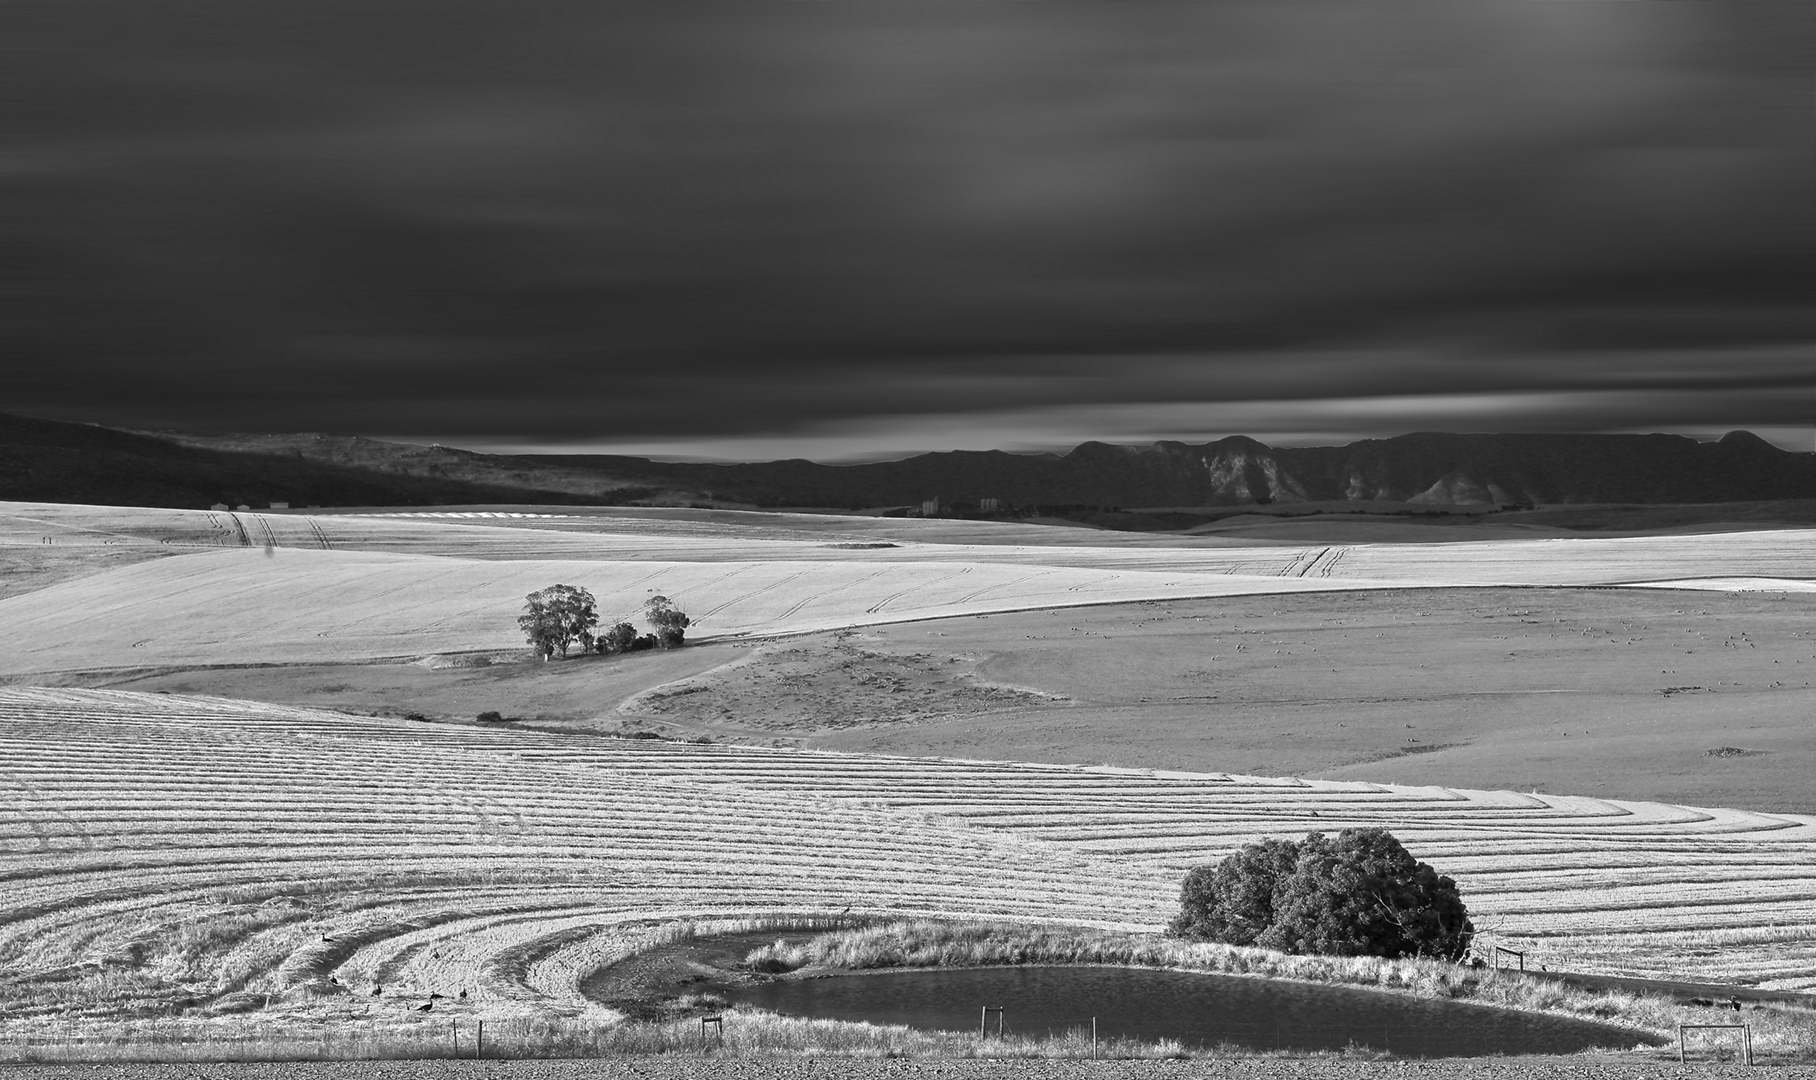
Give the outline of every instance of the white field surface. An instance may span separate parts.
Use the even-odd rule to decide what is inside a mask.
[[[1806,589],[1816,580],[1816,529],[1629,538],[1288,546],[1246,544],[1211,538],[1093,533],[974,523],[756,515],[749,530],[715,520],[574,515],[524,516],[244,514],[0,503],[0,555],[20,560],[51,551],[98,568],[0,601],[0,676],[24,677],[61,671],[217,664],[334,662],[519,647],[514,621],[526,593],[558,581],[591,589],[607,621],[633,616],[653,591],[672,597],[694,618],[693,639],[770,635],[1000,611],[1148,600],[1381,587],[1662,584],[1677,588]],[[1027,542],[1036,537],[1079,537],[1076,543]]]
[[[252,1001],[289,1015],[407,1012],[430,992],[470,995],[456,1008],[493,1013],[586,1011],[578,985],[588,971],[658,935],[665,920],[736,918],[762,913],[965,916],[1155,930],[1171,915],[1184,869],[1254,839],[1369,824],[1390,828],[1419,857],[1458,878],[1478,924],[1547,967],[1816,988],[1816,817],[1512,793],[625,741],[391,721],[218,699],[95,690],[0,689],[0,1009],[10,1015],[115,1017]]]

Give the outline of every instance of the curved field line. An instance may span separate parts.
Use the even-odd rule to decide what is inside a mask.
[[[703,623],[713,615],[730,607],[750,600],[814,572],[816,567],[809,567],[765,586],[717,605],[703,612],[694,622]]]
[[[1461,882],[1479,921],[1557,967],[1596,961],[1580,942],[1623,935],[1619,966],[1635,970],[1798,980],[1816,963],[1743,942],[1686,953],[1683,935],[1699,930],[1770,936],[1786,923],[1816,923],[1816,818],[1614,800],[1160,771],[880,757],[759,747],[624,742],[542,733],[446,728],[217,699],[104,691],[0,688],[0,752],[30,789],[0,803],[54,834],[56,813],[106,834],[106,845],[50,860],[38,852],[0,851],[0,958],[14,974],[0,985],[0,1009],[25,1005],[22,994],[61,995],[89,956],[136,956],[183,971],[182,928],[244,923],[252,929],[193,954],[204,996],[370,973],[445,993],[458,981],[499,1000],[576,1005],[575,966],[611,952],[626,922],[663,913],[852,908],[873,914],[949,914],[1139,928],[1164,924],[1184,870],[1259,838],[1366,824],[1392,828],[1413,852]],[[308,997],[285,999],[285,1009],[316,1009]]]
[[[865,609],[865,614],[876,614],[900,597],[919,590],[971,573],[973,568],[966,566],[958,570],[936,578],[914,584],[886,596],[875,604]]]
[[[1088,582],[1084,582],[1068,588],[1068,592],[1078,592],[1106,584],[1123,576],[1112,572],[1107,574],[1099,580]]]
[[[1057,572],[1057,569],[1046,569],[983,588],[961,597],[956,600],[953,604],[962,604],[971,602],[984,595],[1016,586],[1032,580],[1052,575]]]
[[[249,547],[253,546],[246,528],[237,513],[230,512],[226,515],[232,523],[233,529],[238,537],[240,547]]]
[[[785,610],[772,621],[778,624],[782,623],[809,605],[822,600],[829,596],[890,573],[895,567],[885,566],[870,573],[804,598]]]

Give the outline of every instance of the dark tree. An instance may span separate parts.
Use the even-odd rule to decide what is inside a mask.
[[[597,652],[609,655],[629,651],[638,635],[634,626],[627,622],[619,622],[600,634],[596,640]]]
[[[547,660],[558,650],[565,659],[570,647],[577,642],[589,649],[592,641],[591,629],[598,624],[594,598],[586,589],[558,584],[528,595],[524,614],[517,620],[530,645]]]
[[[670,598],[656,594],[645,601],[645,615],[654,630],[654,635],[662,648],[674,648],[684,644],[685,629],[690,625],[690,618],[674,606]]]
[[[1300,847],[1294,841],[1268,840],[1245,846],[1219,862],[1198,866],[1189,872],[1182,891],[1181,911],[1170,926],[1173,933],[1184,937],[1245,945],[1253,944],[1274,922],[1273,897],[1278,883],[1291,875]]]
[[[1247,846],[1220,862],[1194,868],[1186,878],[1172,932],[1188,938],[1259,946],[1291,953],[1393,957],[1418,955],[1457,960],[1466,954],[1475,931],[1454,881],[1413,858],[1385,829],[1346,829],[1333,839],[1314,832],[1301,842],[1273,840]]]

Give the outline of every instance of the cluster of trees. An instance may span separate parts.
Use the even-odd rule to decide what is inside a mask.
[[[653,630],[643,635],[630,622],[619,622],[599,633],[596,600],[586,589],[559,583],[528,595],[525,611],[517,620],[529,643],[546,661],[558,653],[565,659],[576,644],[584,652],[611,654],[657,648],[678,648],[685,644],[685,632],[691,621],[667,596],[655,595],[645,601],[644,617]]]
[[[1346,829],[1333,838],[1314,832],[1301,841],[1270,840],[1248,845],[1219,862],[1193,868],[1183,884],[1180,913],[1171,924],[1172,933],[1186,938],[1268,948],[1290,953],[1383,957],[1424,956],[1458,961],[1467,954],[1475,931],[1455,882],[1415,859],[1389,832],[1378,828]]]

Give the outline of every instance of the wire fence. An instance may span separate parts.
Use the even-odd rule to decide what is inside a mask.
[[[0,1061],[63,1060],[344,1060],[414,1058],[524,1058],[663,1053],[783,1051],[811,1046],[856,1049],[858,1036],[789,1033],[787,1025],[825,1023],[766,1014],[728,1013],[708,1030],[699,1016],[663,1024],[625,1024],[588,1019],[458,1018],[419,1021],[349,1020],[324,1022],[151,1020],[98,1026],[75,1022],[0,1023]],[[1509,1044],[1492,1033],[1455,1025],[1250,1021],[1201,1016],[1191,1020],[1021,1013],[1011,1005],[983,1013],[982,1023],[967,1030],[922,1031],[924,1049],[987,1054],[1040,1048],[1046,1056],[1142,1056],[1158,1045],[1192,1053],[1299,1053],[1359,1052],[1405,1057],[1456,1057],[1551,1052],[1550,1048]],[[1704,1059],[1735,1056],[1736,1041],[1691,1036],[1686,1049]],[[1666,1040],[1636,1032],[1607,1044],[1610,1049],[1663,1045]]]

